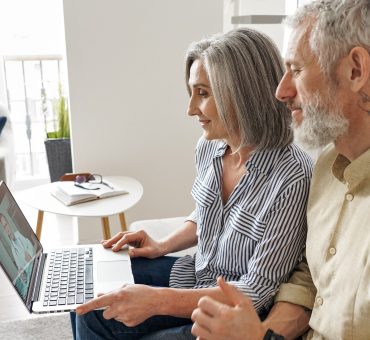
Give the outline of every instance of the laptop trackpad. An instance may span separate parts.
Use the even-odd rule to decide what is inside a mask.
[[[97,278],[99,282],[116,282],[118,281],[122,283],[127,282],[132,282],[132,275],[130,265],[130,261],[124,260],[117,260],[115,261],[98,261],[97,266]]]

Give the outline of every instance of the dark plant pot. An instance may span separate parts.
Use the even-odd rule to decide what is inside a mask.
[[[51,183],[52,182],[58,181],[60,177],[66,173],[72,173],[72,165],[71,148],[70,139],[64,138],[58,138],[54,139],[45,139],[45,145],[49,169]]]

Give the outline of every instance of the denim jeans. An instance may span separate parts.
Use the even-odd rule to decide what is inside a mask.
[[[102,310],[96,310],[81,316],[71,313],[71,322],[74,339],[79,340],[126,339],[138,339],[143,338],[148,340],[163,339],[196,339],[190,334],[191,324],[190,319],[167,316],[156,316],[152,317],[135,327],[127,327],[124,324],[113,319],[109,320],[104,319]],[[136,258],[132,259],[132,270],[135,282],[138,284],[145,284],[155,286],[168,287],[171,270],[173,265],[177,258],[175,257],[164,256],[156,259]]]

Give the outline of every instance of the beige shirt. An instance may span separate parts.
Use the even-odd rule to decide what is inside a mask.
[[[307,260],[317,292],[314,299],[315,290],[310,283],[309,276],[303,263],[299,266],[301,271],[294,273],[288,284],[282,286],[276,300],[292,302],[310,307],[314,303],[310,324],[312,329],[309,334],[308,339],[370,339],[370,149],[351,163],[347,158],[337,154],[333,146],[329,146],[324,151],[317,162],[313,175],[308,206]]]

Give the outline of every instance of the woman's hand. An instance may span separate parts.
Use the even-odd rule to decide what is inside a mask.
[[[145,231],[141,230],[140,231],[132,232],[128,231],[124,232],[120,232],[111,238],[107,240],[102,240],[102,245],[106,248],[112,248],[113,251],[118,251],[127,244],[133,248],[129,250],[129,255],[132,257],[137,257],[156,258],[166,254],[163,243],[156,241],[149,236]]]
[[[114,319],[125,324],[127,327],[133,327],[143,322],[150,317],[158,314],[158,309],[163,301],[159,296],[159,290],[149,286],[136,284],[134,285],[127,285],[115,291],[98,297],[76,308],[77,314],[82,315],[93,310],[104,308],[103,317],[106,319]]]

